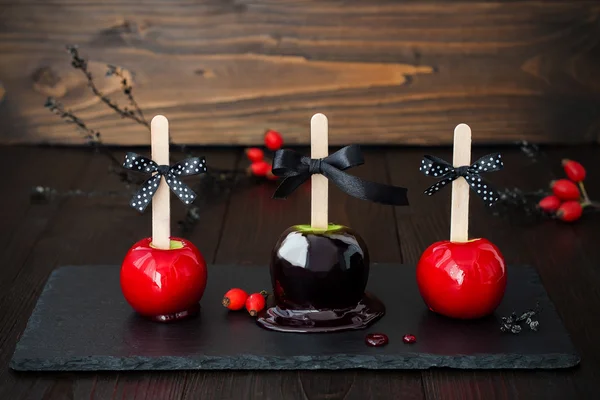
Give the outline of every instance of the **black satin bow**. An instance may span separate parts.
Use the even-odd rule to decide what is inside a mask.
[[[285,198],[306,181],[314,174],[321,174],[338,186],[341,190],[351,196],[361,199],[391,205],[408,205],[407,189],[368,181],[348,174],[342,171],[364,163],[359,145],[349,145],[322,159],[312,159],[289,149],[277,150],[273,159],[272,174],[285,178],[274,193],[274,198]]]
[[[499,153],[493,153],[482,157],[470,166],[453,167],[452,165],[444,160],[434,156],[426,155],[421,163],[420,170],[426,175],[441,178],[438,182],[428,188],[424,193],[431,196],[443,187],[459,177],[464,177],[471,189],[475,191],[489,206],[493,205],[498,199],[498,194],[479,174],[483,172],[492,172],[501,170],[504,166]]]
[[[168,185],[181,201],[186,204],[190,204],[196,199],[196,194],[185,184],[178,177],[183,176],[198,175],[207,171],[206,164],[204,157],[193,157],[185,159],[177,163],[170,167],[167,165],[160,165],[148,158],[132,152],[127,152],[123,167],[130,170],[153,174],[142,186],[135,194],[129,204],[138,211],[143,212],[151,200],[158,188],[161,177],[164,177]]]

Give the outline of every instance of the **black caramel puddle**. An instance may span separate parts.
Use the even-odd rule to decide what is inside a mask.
[[[313,332],[317,333],[322,332],[333,332],[358,329],[363,329],[369,326],[380,318],[385,314],[385,307],[380,300],[369,294],[365,294],[355,307],[346,309],[336,309],[318,310],[314,309],[300,310],[283,309],[277,306],[270,307],[258,315],[257,322],[260,326],[274,331],[303,333]]]

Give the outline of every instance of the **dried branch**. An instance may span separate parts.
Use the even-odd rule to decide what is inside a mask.
[[[65,109],[65,107],[53,97],[49,97],[44,106],[57,115],[67,123],[76,125],[79,132],[88,140],[88,144],[95,150],[100,152],[110,159],[111,163],[109,170],[118,174],[120,178],[120,180],[128,184],[137,182],[128,171],[122,168],[122,162],[114,155],[112,151],[102,143],[101,137],[101,133],[88,127],[83,120],[78,117],[70,110]]]
[[[67,123],[74,124],[87,140],[89,145],[106,155],[112,161],[107,172],[117,175],[121,182],[125,183],[126,191],[86,191],[77,189],[73,190],[61,191],[50,187],[38,186],[31,189],[30,200],[35,203],[47,202],[56,198],[77,197],[124,197],[133,195],[135,186],[142,184],[146,178],[137,176],[130,171],[123,168],[122,163],[102,141],[100,132],[89,128],[85,122],[55,99],[50,96],[44,106],[57,115]],[[255,180],[247,178],[244,170],[210,168],[208,173],[201,175],[196,183],[190,186],[195,192],[201,194],[192,205],[188,206],[184,219],[179,222],[180,230],[185,234],[191,232],[200,219],[200,209],[213,204],[222,200],[223,196],[229,196],[233,189],[241,188],[240,182],[246,185],[255,184]],[[74,68],[82,71],[92,92],[106,105],[122,117],[130,119],[144,126],[149,130],[150,126],[133,95],[133,90],[130,80],[126,77],[123,68],[108,64],[106,76],[117,76],[121,81],[121,87],[124,94],[127,98],[132,109],[126,107],[122,108],[99,90],[95,83],[94,78],[89,70],[87,61],[79,55],[77,46],[66,46],[71,56],[71,63]],[[194,155],[185,146],[172,144],[190,156]]]
[[[123,73],[123,69],[114,65],[109,64],[107,69],[106,76],[118,76],[121,80],[121,84],[123,92],[128,99],[131,106],[133,107],[139,118],[139,119],[143,121],[145,126],[149,128],[149,124],[145,118],[142,111],[139,106],[137,102],[134,98],[132,93],[133,89],[131,84]]]
[[[88,140],[88,144],[93,145],[101,142],[101,133],[90,128],[70,110],[66,110],[62,104],[52,97],[48,97],[44,106],[57,115],[67,123],[76,125],[79,132],[83,134],[84,138]]]
[[[244,175],[235,170],[228,171],[226,170],[216,171],[211,167],[208,172],[199,176],[199,180],[195,184],[191,185],[193,191],[202,195],[197,197],[193,204],[187,208],[185,216],[183,220],[178,221],[179,229],[183,235],[190,233],[200,219],[200,208],[209,206],[220,201],[230,195],[234,189],[240,188],[239,183],[243,182]]]
[[[130,191],[88,191],[77,189],[62,191],[54,188],[42,186],[36,186],[32,188],[30,195],[30,199],[32,203],[40,204],[49,202],[56,198],[84,197],[88,198],[97,197],[128,197],[132,196],[134,192]]]
[[[122,110],[119,105],[103,94],[97,87],[94,81],[91,73],[88,69],[88,61],[80,57],[77,46],[72,45],[68,45],[67,50],[70,54],[72,59],[71,63],[74,68],[82,71],[86,78],[88,85],[92,91],[99,99],[123,118],[129,118],[142,125],[149,128],[149,123],[134,112],[126,107],[125,106]]]
[[[538,301],[534,308],[520,314],[520,315],[513,311],[510,316],[506,317],[506,316],[501,317],[501,324],[500,331],[506,333],[519,334],[522,330],[522,325],[525,325],[529,327],[531,331],[538,331],[540,325],[538,320],[533,318],[539,316],[542,310]]]
[[[549,194],[543,190],[539,190],[527,192],[515,187],[511,188],[506,188],[498,189],[499,199],[493,206],[488,208],[492,215],[507,219],[510,223],[518,225],[525,225],[542,221],[551,217],[538,207],[539,201]],[[514,143],[531,164],[538,164],[544,167],[548,164],[547,155],[540,149],[538,145],[525,141],[518,141]]]
[[[539,201],[548,194],[542,190],[532,192],[525,192],[518,188],[504,188],[498,191],[499,200],[489,209],[494,216],[505,218],[511,223],[518,225],[525,225],[543,220],[550,217],[538,207]]]

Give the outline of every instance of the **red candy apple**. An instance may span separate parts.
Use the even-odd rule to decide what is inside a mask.
[[[207,277],[206,263],[198,249],[189,241],[179,238],[171,238],[171,249],[160,249],[152,247],[150,238],[145,238],[135,244],[127,253],[123,262],[120,277],[122,291],[128,303],[140,314],[154,319],[163,320],[179,319],[195,312],[206,287]]]
[[[198,249],[187,240],[170,236],[170,191],[176,193],[179,199],[188,204],[195,199],[195,193],[182,182],[178,177],[198,174],[206,171],[203,158],[193,157],[181,161],[169,167],[169,130],[168,121],[164,116],[158,115],[151,120],[151,137],[152,159],[132,153],[128,154],[123,165],[126,169],[153,174],[134,196],[130,205],[142,213],[151,199],[152,207],[152,237],[143,239],[133,245],[127,253],[122,264],[120,279],[122,291],[127,302],[140,314],[161,322],[168,322],[185,318],[197,313],[199,309],[199,302],[205,290],[207,277],[206,263]]]
[[[504,258],[496,246],[486,239],[476,239],[465,242],[440,241],[435,243],[426,249],[419,261],[417,267],[417,281],[420,293],[428,307],[435,312],[449,317],[463,319],[479,318],[492,313],[502,300],[506,286],[506,272]]]
[[[483,165],[491,166],[494,158],[498,164],[500,156],[489,155],[479,160],[472,166],[470,161],[471,143],[471,130],[467,124],[459,124],[455,129],[453,167],[456,171],[452,177],[452,195],[450,240],[437,242],[428,247],[419,260],[416,273],[418,287],[422,297],[431,311],[453,318],[462,319],[480,318],[492,313],[502,300],[507,283],[505,261],[498,248],[486,239],[469,239],[468,231],[469,223],[469,199],[470,187],[478,193],[483,192],[481,196],[490,206],[497,198],[487,184],[482,183],[478,173],[488,170]],[[425,173],[432,172],[434,176],[440,175],[447,176],[442,169],[449,170],[448,165],[439,165],[435,158],[426,157],[421,168],[425,168]],[[437,191],[440,182],[432,187]]]

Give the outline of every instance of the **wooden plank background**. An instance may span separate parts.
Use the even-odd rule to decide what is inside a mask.
[[[6,91],[0,105],[0,143],[82,143],[81,137],[42,106],[47,96],[55,96],[101,133],[106,143],[130,145],[150,143],[144,127],[123,120],[92,96],[80,72],[71,68],[64,44],[79,44],[103,90],[124,104],[116,78],[103,78],[106,63],[118,64],[133,74],[135,95],[147,116],[162,113],[170,117],[175,142],[197,144],[260,144],[265,128],[281,130],[289,144],[307,143],[310,116],[317,111],[326,113],[330,120],[331,143],[448,144],[456,123],[469,122],[477,142],[496,143],[525,139],[537,142],[570,143],[597,142],[600,137],[600,3],[596,1],[460,1],[195,0],[54,0],[34,1],[0,0],[0,81]]]

